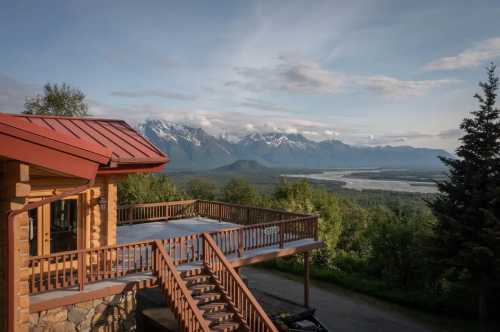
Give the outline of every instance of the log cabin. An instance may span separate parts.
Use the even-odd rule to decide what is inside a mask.
[[[3,286],[0,292],[0,317],[5,331],[114,331],[135,330],[137,314],[136,295],[142,288],[160,288],[171,313],[182,331],[277,331],[271,320],[240,277],[239,267],[299,253],[304,253],[304,303],[309,304],[309,252],[324,246],[318,239],[318,216],[216,202],[196,200],[118,206],[117,183],[133,173],[162,172],[169,158],[122,120],[5,114],[0,112],[0,175],[2,186],[0,194],[1,240],[0,280]]]

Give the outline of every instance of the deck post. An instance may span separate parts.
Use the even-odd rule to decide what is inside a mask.
[[[305,307],[309,307],[310,301],[310,255],[308,250],[304,254],[304,305]]]

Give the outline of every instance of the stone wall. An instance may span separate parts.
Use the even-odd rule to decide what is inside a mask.
[[[110,296],[100,299],[74,304],[36,313],[30,314],[30,331],[37,332],[79,332],[96,331],[100,332],[109,331],[117,332],[124,331],[131,332],[136,330],[136,302],[135,291],[131,291],[126,293]]]

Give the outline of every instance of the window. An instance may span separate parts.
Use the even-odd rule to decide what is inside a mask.
[[[50,249],[51,253],[73,250],[77,250],[77,225],[78,211],[77,209],[78,205],[76,199],[69,199],[65,200],[52,202],[50,206]]]

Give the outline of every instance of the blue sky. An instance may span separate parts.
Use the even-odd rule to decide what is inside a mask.
[[[471,96],[478,90],[477,81],[484,79],[484,67],[491,61],[500,61],[500,1],[494,1],[231,1],[20,1],[0,4],[0,112],[21,112],[25,97],[41,92],[44,82],[66,82],[83,90],[86,94],[92,113],[99,116],[124,118],[134,123],[148,118],[162,118],[200,126],[212,134],[239,135],[256,131],[274,131],[299,132],[314,140],[339,139],[352,144],[375,145],[405,145],[438,147],[453,150],[457,143],[459,122],[476,106]]]

